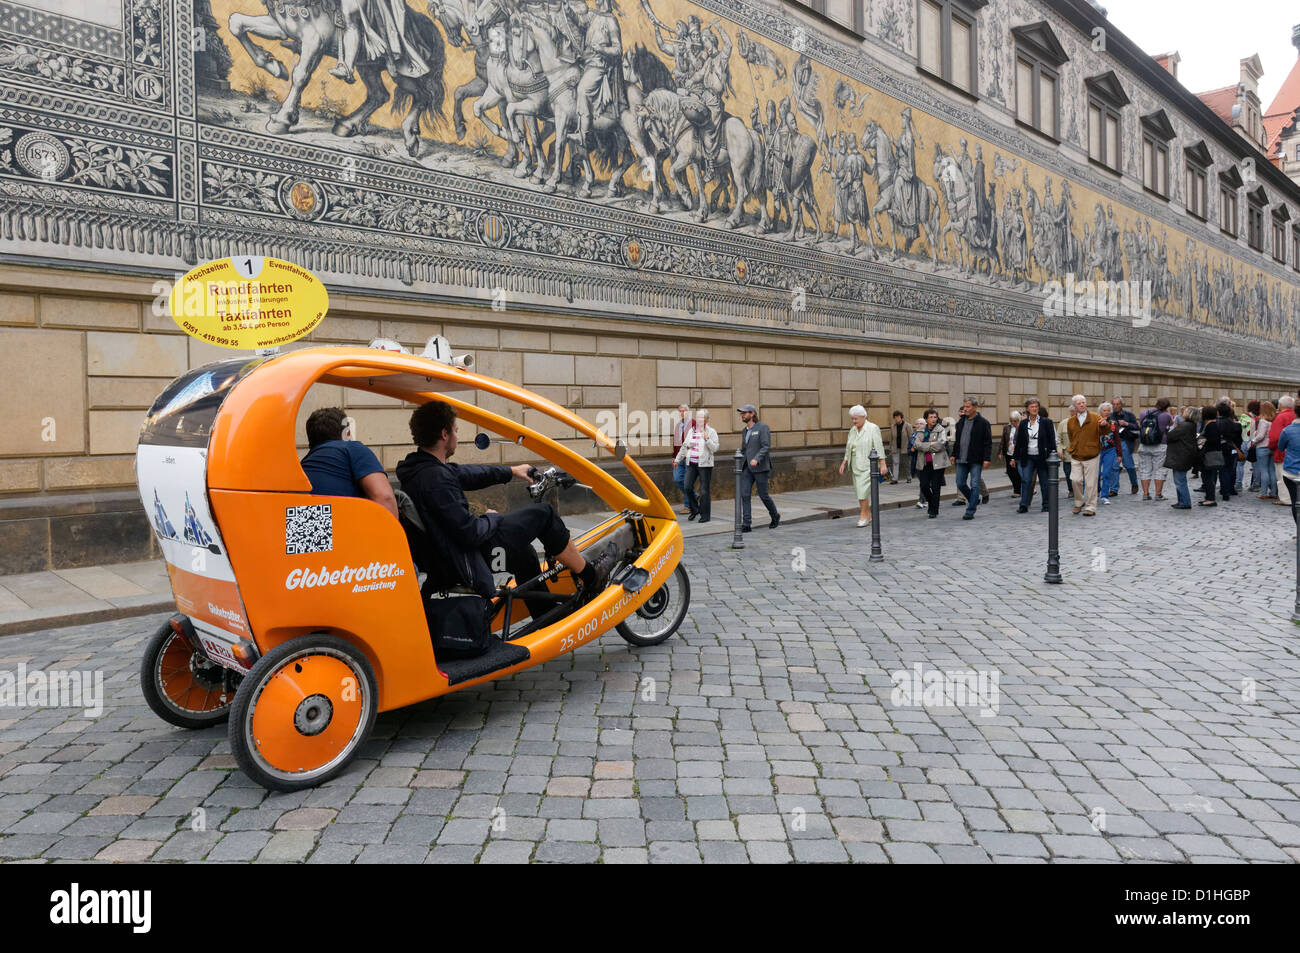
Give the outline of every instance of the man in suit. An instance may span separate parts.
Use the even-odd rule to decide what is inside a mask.
[[[958,492],[966,498],[966,511],[962,519],[972,520],[980,501],[980,484],[983,469],[990,465],[992,453],[991,425],[979,412],[979,402],[977,398],[969,397],[963,402],[961,419],[957,422],[954,440],[954,456],[956,463],[956,479]],[[955,501],[953,505],[961,505],[960,501]]]
[[[1033,490],[1036,481],[1040,490],[1042,512],[1048,512],[1050,501],[1047,490],[1047,459],[1057,448],[1054,424],[1041,411],[1039,399],[1032,397],[1026,401],[1026,413],[1017,426],[1017,430],[1012,457],[1020,469],[1020,502],[1017,513],[1027,513]]]
[[[738,408],[744,427],[741,433],[741,448],[745,458],[745,467],[741,475],[742,521],[742,532],[751,532],[751,493],[756,483],[759,497],[771,517],[770,528],[776,528],[780,522],[780,516],[768,492],[768,479],[770,471],[770,431],[767,425],[759,421],[756,408],[751,403]]]

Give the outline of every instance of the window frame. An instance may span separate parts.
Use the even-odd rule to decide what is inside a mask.
[[[1191,199],[1193,192],[1189,182],[1185,182],[1186,193],[1184,202],[1185,208],[1189,215],[1203,222],[1208,221],[1208,191],[1209,171],[1212,164],[1212,156],[1202,140],[1183,149],[1185,178],[1193,176],[1199,177],[1202,189],[1202,205],[1199,210],[1192,206]]]
[[[1291,247],[1292,259],[1291,263],[1292,267],[1295,271],[1300,272],[1300,222],[1291,226]]]
[[[1085,148],[1090,163],[1111,173],[1122,177],[1123,151],[1123,109],[1130,102],[1114,73],[1110,71],[1084,80],[1087,94],[1086,135],[1087,140]],[[1115,120],[1115,148],[1116,166],[1109,165],[1105,157],[1109,154],[1107,128],[1107,118]],[[1094,108],[1098,110],[1099,116],[1098,143],[1098,155],[1094,156],[1091,150],[1091,116]]]
[[[827,0],[789,0],[792,4],[815,14],[820,18],[838,27],[849,31],[862,38],[866,38],[866,5],[869,0],[851,0],[853,16],[853,24],[847,24],[833,17],[826,9]]]
[[[1271,211],[1271,222],[1272,256],[1275,262],[1283,265],[1287,264],[1288,247],[1286,239],[1288,230],[1287,226],[1290,219],[1290,210],[1284,203],[1279,203]]]
[[[1143,190],[1167,202],[1170,197],[1170,144],[1174,136],[1174,130],[1162,109],[1141,117],[1142,146],[1141,179]],[[1153,178],[1157,185],[1148,184],[1147,178],[1146,151],[1148,146],[1151,146]],[[1156,166],[1157,161],[1163,166],[1163,179],[1165,188],[1162,192],[1157,186],[1160,180]]]
[[[987,5],[988,0],[917,0],[916,15],[917,33],[916,65],[918,71],[969,97],[978,98],[978,48],[978,11]],[[939,9],[940,23],[939,73],[922,64],[921,5],[927,3]],[[953,81],[952,30],[952,21],[954,17],[963,23],[969,30],[969,89]]]
[[[1234,165],[1219,173],[1219,224],[1221,232],[1235,239],[1241,238],[1241,232],[1239,192],[1242,186],[1241,178]],[[1225,198],[1232,213],[1232,228],[1228,228],[1225,219]]]
[[[1060,72],[1018,45],[1016,49],[1017,68],[1015,72],[1016,94],[1015,118],[1017,125],[1031,130],[1055,142],[1060,142]],[[1019,116],[1019,66],[1022,62],[1029,66],[1031,78],[1030,110],[1034,121],[1026,121]],[[1053,132],[1049,132],[1042,127],[1042,76],[1048,76],[1053,82],[1054,92],[1052,105]]]
[[[1248,246],[1254,250],[1263,253],[1265,249],[1264,212],[1267,202],[1261,201],[1257,192],[1247,192],[1247,222],[1246,237]]]

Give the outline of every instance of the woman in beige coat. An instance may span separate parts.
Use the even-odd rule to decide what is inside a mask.
[[[881,432],[878,426],[868,421],[866,409],[861,405],[856,405],[849,410],[853,426],[849,428],[844,458],[838,471],[842,476],[847,468],[851,471],[860,508],[860,517],[856,526],[863,527],[871,524],[870,497],[872,475],[870,457],[872,450],[878,452],[878,468],[882,478],[888,472]]]
[[[941,488],[945,483],[944,471],[949,461],[947,446],[948,432],[939,419],[938,411],[931,407],[924,415],[924,425],[916,439],[917,460],[922,492],[927,500],[928,518],[936,518],[938,514]]]

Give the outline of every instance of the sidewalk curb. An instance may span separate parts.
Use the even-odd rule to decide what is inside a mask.
[[[169,594],[166,598],[137,605],[94,610],[85,610],[69,613],[34,617],[30,619],[0,624],[0,638],[40,630],[81,625],[97,622],[117,621],[121,619],[158,613],[176,611],[175,599]]]

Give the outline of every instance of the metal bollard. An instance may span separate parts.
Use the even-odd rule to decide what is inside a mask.
[[[1300,498],[1297,498],[1296,493],[1292,491],[1292,501],[1291,506],[1297,530],[1296,557],[1296,595],[1292,619],[1295,623],[1300,624]]]
[[[1044,580],[1049,583],[1061,583],[1063,579],[1060,570],[1059,541],[1059,474],[1061,461],[1056,452],[1052,452],[1047,461],[1048,476],[1044,486],[1039,487],[1041,491],[1049,494],[1048,559]]]
[[[874,562],[883,561],[880,530],[881,516],[879,504],[879,484],[878,475],[880,455],[877,450],[873,448],[869,456],[871,463],[871,481],[870,502],[872,514],[871,533],[872,539],[870,561]]]
[[[736,449],[734,456],[735,486],[735,508],[733,538],[731,548],[740,549],[745,547],[742,534],[742,502],[741,477],[745,467],[745,458],[742,450]]]

